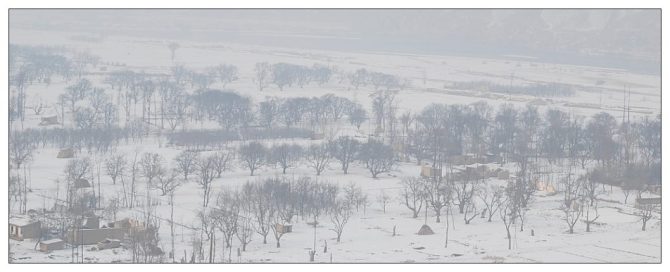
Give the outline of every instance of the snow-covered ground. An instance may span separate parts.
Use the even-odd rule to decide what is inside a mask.
[[[359,165],[352,167],[350,174],[344,176],[334,163],[318,179],[325,182],[335,182],[344,186],[353,183],[361,187],[372,203],[364,210],[358,211],[346,226],[341,243],[336,243],[332,225],[327,218],[317,228],[317,262],[349,262],[645,262],[659,262],[661,249],[661,216],[657,213],[644,232],[631,200],[624,204],[624,194],[617,188],[601,187],[598,222],[587,234],[583,221],[578,223],[574,234],[569,234],[560,206],[563,199],[562,193],[551,196],[539,191],[529,207],[523,233],[514,225],[513,250],[508,250],[504,225],[496,215],[491,223],[478,217],[467,226],[457,208],[452,206],[448,248],[444,247],[446,222],[435,223],[435,217],[429,211],[427,224],[435,231],[435,235],[421,236],[416,234],[425,220],[423,212],[419,218],[413,219],[409,210],[400,203],[399,192],[401,176],[417,176],[420,168],[413,163],[400,164],[396,170],[377,179],[372,179],[366,169]],[[271,234],[268,238],[268,244],[262,244],[260,236],[256,236],[239,259],[233,251],[233,262],[308,262],[308,252],[313,246],[313,228],[306,223],[309,219],[298,218],[291,232],[282,238],[281,248],[276,248]],[[196,213],[201,210],[201,189],[192,181],[180,188],[176,195],[176,222],[186,227],[176,227],[176,258],[181,259],[185,250],[190,258],[192,226],[198,228]],[[33,189],[29,202],[37,209],[50,204],[57,187],[52,178],[60,176],[66,160],[54,160],[57,150],[44,148],[36,157],[32,171]],[[44,253],[34,251],[35,241],[10,241],[13,262],[70,262],[71,251],[67,249]],[[214,195],[220,190],[239,186],[248,180],[256,180],[260,177],[250,178],[246,170],[238,168],[215,181]],[[129,251],[118,249],[96,252],[84,252],[87,262],[130,262]],[[165,248],[169,248],[169,206],[166,204],[157,208],[157,216],[161,218],[161,242]],[[141,146],[142,152],[159,151],[168,158],[175,154],[174,150],[159,148],[156,143]],[[103,177],[104,194],[108,196],[120,192],[120,185],[113,186],[108,177]],[[315,177],[312,169],[303,166],[290,170],[287,175]],[[376,197],[383,192],[393,197],[384,212]],[[281,175],[281,169],[265,168],[258,173],[262,177]],[[117,217],[140,215],[139,209],[135,211],[124,210]],[[217,248],[217,261],[222,261],[221,248]],[[328,253],[322,253],[324,241],[328,242]],[[153,196],[166,203],[168,197]],[[234,239],[233,250],[239,247],[239,242]],[[395,225],[397,236],[391,236]],[[493,179],[486,182],[497,182]]]
[[[334,161],[320,177],[314,176],[314,171],[304,165],[291,169],[287,175],[310,176],[321,181],[345,185],[354,183],[366,192],[371,205],[355,214],[346,226],[341,242],[337,243],[330,221],[324,218],[317,228],[317,262],[631,262],[661,262],[661,222],[659,213],[648,223],[646,231],[640,231],[642,225],[630,200],[625,205],[623,193],[617,188],[602,188],[598,223],[587,234],[583,221],[576,224],[575,234],[569,234],[560,209],[563,194],[549,195],[539,191],[530,205],[523,233],[515,224],[513,234],[513,248],[508,250],[504,225],[496,215],[492,223],[478,217],[466,226],[456,206],[451,208],[448,247],[444,248],[446,222],[438,223],[430,211],[426,222],[437,234],[424,236],[416,235],[425,219],[423,213],[415,220],[399,200],[400,179],[404,176],[419,176],[420,167],[414,163],[402,163],[391,172],[373,180],[363,165],[353,165],[348,175],[343,175]],[[397,100],[401,109],[416,112],[430,103],[468,103],[484,100],[490,104],[513,103],[520,106],[537,98],[517,95],[501,98],[467,90],[463,94],[444,87],[448,82],[485,80],[509,85],[513,72],[513,84],[536,82],[556,82],[578,86],[576,96],[544,100],[542,108],[556,107],[565,109],[573,114],[587,116],[604,110],[619,117],[623,100],[623,85],[631,88],[633,116],[654,116],[660,113],[660,77],[603,68],[540,63],[518,59],[489,59],[468,57],[409,55],[381,52],[338,52],[267,47],[238,44],[212,44],[181,41],[174,61],[190,68],[202,68],[222,63],[235,64],[240,70],[240,79],[226,86],[258,101],[266,97],[318,96],[329,93],[347,97],[365,106],[370,107],[372,87],[365,87],[355,90],[334,80],[323,86],[292,87],[282,92],[273,86],[260,93],[252,84],[252,69],[256,62],[285,62],[309,65],[316,63],[335,65],[348,72],[361,68],[398,75],[412,80],[412,86],[398,93]],[[134,70],[164,72],[171,67],[170,52],[163,41],[114,36],[106,37],[102,43],[87,43],[67,39],[72,33],[41,32],[15,29],[10,36],[11,43],[55,46],[60,45],[87,51],[101,57],[102,62],[119,62]],[[307,262],[314,237],[313,228],[306,223],[308,219],[298,218],[291,232],[282,237],[281,248],[276,248],[271,234],[266,245],[257,234],[240,258],[232,251],[232,262]],[[41,148],[36,151],[31,166],[28,209],[50,208],[57,191],[56,178],[62,178],[67,159],[56,159],[57,148]],[[176,220],[180,225],[176,231],[176,260],[191,254],[191,237],[198,226],[196,215],[201,209],[201,191],[196,183],[191,182],[176,190]],[[34,251],[35,241],[10,241],[10,262],[71,262],[71,251],[67,249],[46,253]],[[141,144],[120,146],[119,151],[128,154],[135,152],[158,152],[169,162],[181,150],[163,145],[166,141],[150,138]],[[260,177],[248,177],[248,171],[238,165],[215,181],[214,197],[218,191],[238,187],[248,180],[255,181]],[[28,86],[28,98],[39,96],[52,104],[68,84],[55,81],[48,85],[39,84]],[[132,258],[127,250],[117,249],[95,252],[84,252],[87,262],[129,262]],[[170,231],[167,219],[170,213],[167,197],[154,196],[164,203],[155,211],[162,222],[160,234],[162,248],[169,249]],[[121,191],[121,184],[113,185],[109,177],[102,176],[103,201]],[[394,197],[384,213],[376,198],[383,192]],[[266,166],[257,173],[261,177],[281,175],[281,170]],[[40,117],[29,115],[24,127],[35,127]],[[133,216],[141,211],[124,209],[117,217]],[[217,245],[217,263],[224,260],[220,241]],[[100,76],[89,76],[96,85],[102,85]],[[328,252],[323,254],[323,246],[327,241]],[[234,238],[233,250],[240,245]],[[510,163],[502,168],[515,169]],[[364,124],[362,134],[369,132]],[[494,178],[486,182],[501,182]],[[397,235],[391,236],[395,226]]]

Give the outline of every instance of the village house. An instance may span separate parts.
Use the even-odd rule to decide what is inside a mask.
[[[440,168],[433,168],[432,166],[428,165],[423,165],[421,168],[420,176],[425,178],[442,177],[442,169]]]
[[[106,239],[123,239],[125,234],[124,229],[112,228],[102,228],[98,229],[82,229],[72,230],[68,231],[67,240],[69,244],[78,245],[89,245],[96,244]]]
[[[69,244],[86,245],[96,244],[107,239],[123,239],[126,233],[126,230],[122,228],[106,227],[100,228],[100,218],[94,215],[89,215],[81,220],[78,225],[79,227],[68,231],[67,236],[67,240]]]
[[[38,239],[41,234],[41,225],[39,221],[31,219],[27,217],[13,217],[9,219],[9,237],[12,239],[22,241],[25,239]]]
[[[66,148],[60,150],[57,155],[57,158],[73,158],[75,154],[74,149],[70,148]]]

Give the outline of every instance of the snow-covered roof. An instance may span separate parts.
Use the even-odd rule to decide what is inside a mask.
[[[56,238],[54,239],[46,240],[41,242],[41,244],[52,244],[56,243],[63,242],[63,240],[58,238]]]
[[[9,220],[9,224],[19,226],[26,226],[38,222],[27,217],[11,217]]]

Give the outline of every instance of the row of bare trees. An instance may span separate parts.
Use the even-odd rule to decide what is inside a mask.
[[[259,142],[251,142],[240,146],[238,154],[243,167],[249,170],[251,176],[264,165],[271,165],[280,167],[285,175],[287,169],[296,167],[303,159],[309,167],[314,169],[317,176],[321,175],[334,159],[338,161],[343,172],[347,175],[350,164],[357,161],[363,164],[373,178],[377,178],[379,174],[391,171],[395,164],[395,160],[392,148],[384,143],[370,139],[364,144],[349,136],[342,136],[332,141],[316,144],[312,144],[305,148],[297,144],[280,144],[267,148]]]
[[[328,218],[332,224],[332,231],[336,234],[337,242],[340,242],[345,227],[364,197],[359,188],[352,185],[342,190],[337,186],[326,182],[318,182],[307,177],[302,177],[296,179],[268,178],[254,182],[247,182],[239,190],[229,189],[221,191],[217,196],[216,204],[210,207],[206,207],[198,214],[199,224],[202,234],[200,240],[196,245],[203,245],[209,243],[207,254],[202,255],[204,260],[205,255],[208,263],[216,262],[216,239],[220,236],[222,262],[231,262],[232,249],[235,238],[239,244],[242,252],[246,251],[249,244],[257,237],[262,240],[263,245],[268,243],[267,237],[272,234],[277,248],[281,247],[282,238],[290,232],[286,230],[300,218],[313,226],[314,236],[313,248],[309,255],[312,262],[316,253],[317,231],[316,226],[321,224],[322,218]],[[195,253],[201,249],[194,249]]]

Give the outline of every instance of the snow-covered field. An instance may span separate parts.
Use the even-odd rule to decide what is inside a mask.
[[[334,161],[321,176],[314,176],[314,171],[303,164],[288,171],[288,176],[309,176],[322,182],[357,185],[368,195],[369,205],[355,213],[350,223],[346,225],[341,242],[337,243],[330,221],[325,219],[317,226],[317,262],[435,262],[439,263],[520,262],[561,262],[576,263],[595,262],[658,263],[661,259],[661,221],[659,212],[647,225],[647,231],[641,231],[641,222],[631,199],[624,205],[624,194],[616,187],[600,188],[600,217],[590,232],[585,232],[584,222],[577,222],[574,234],[569,234],[560,208],[563,195],[537,192],[529,208],[523,232],[515,224],[512,236],[512,249],[508,251],[505,227],[496,215],[491,223],[478,217],[466,226],[457,206],[450,209],[450,219],[437,224],[432,213],[415,219],[399,198],[402,176],[419,176],[420,168],[415,162],[402,162],[391,172],[373,180],[363,165],[353,165],[348,175],[343,175]],[[238,66],[240,78],[226,87],[259,101],[266,97],[320,96],[329,93],[348,98],[370,108],[372,87],[362,87],[357,90],[333,80],[324,86],[291,87],[281,93],[274,85],[262,92],[257,91],[252,82],[253,65],[257,62],[285,62],[308,65],[315,63],[334,65],[348,72],[363,68],[397,75],[412,80],[412,86],[399,92],[396,98],[402,111],[417,112],[430,103],[469,103],[484,100],[493,105],[511,103],[520,106],[538,98],[516,95],[499,97],[473,91],[444,88],[451,82],[484,80],[509,85],[513,72],[513,84],[555,82],[577,86],[576,96],[546,99],[539,104],[541,109],[557,107],[576,115],[590,116],[602,110],[620,117],[624,85],[631,89],[632,117],[660,115],[660,77],[604,68],[538,63],[525,59],[488,59],[471,57],[410,55],[382,52],[336,52],[255,46],[240,44],[219,44],[179,41],[181,45],[176,54],[175,62],[196,69],[227,62]],[[172,64],[165,42],[131,37],[109,36],[98,44],[70,40],[71,33],[43,32],[24,30],[12,30],[10,36],[11,43],[55,46],[60,45],[86,51],[101,57],[101,62],[119,62],[136,71],[166,72]],[[309,262],[308,252],[313,246],[314,232],[307,219],[298,217],[292,232],[282,238],[281,248],[276,248],[271,234],[266,245],[257,235],[240,257],[232,251],[232,262]],[[56,178],[62,178],[67,159],[56,159],[57,148],[38,148],[31,163],[28,209],[51,207],[57,191]],[[176,259],[191,258],[191,239],[198,227],[196,215],[201,209],[201,189],[192,181],[179,188],[176,193]],[[10,240],[10,262],[40,263],[44,262],[65,263],[72,261],[70,248],[43,254],[34,250],[36,240],[20,241]],[[246,181],[281,175],[281,170],[266,166],[257,172],[259,177],[249,177],[248,171],[238,165],[214,181],[214,196],[218,191],[239,187]],[[152,137],[140,144],[119,146],[119,151],[128,154],[135,152],[157,152],[171,162],[180,149],[165,145],[165,140]],[[38,96],[52,104],[68,85],[64,82],[55,81],[48,85],[41,84],[31,85],[27,90],[29,99]],[[122,249],[84,252],[86,262],[131,262],[130,252]],[[156,215],[161,221],[160,235],[162,248],[169,249],[170,231],[168,220],[170,212],[167,197],[155,196],[163,204],[157,208]],[[109,177],[101,176],[103,199],[119,194],[121,187],[113,184]],[[393,197],[384,213],[377,198],[382,192]],[[416,234],[426,219],[435,234],[422,236]],[[29,115],[23,127],[36,127],[40,116]],[[219,242],[217,243],[216,262],[228,261]],[[117,218],[139,215],[139,210],[122,209]],[[361,131],[351,133],[363,136],[371,132],[371,128],[364,124]],[[94,84],[101,85],[102,76],[90,75]],[[446,221],[449,222],[448,247],[445,248]],[[515,164],[505,164],[502,168],[514,170]],[[240,245],[234,238],[233,250]],[[495,178],[485,182],[503,182]],[[325,242],[328,250],[322,253]]]

